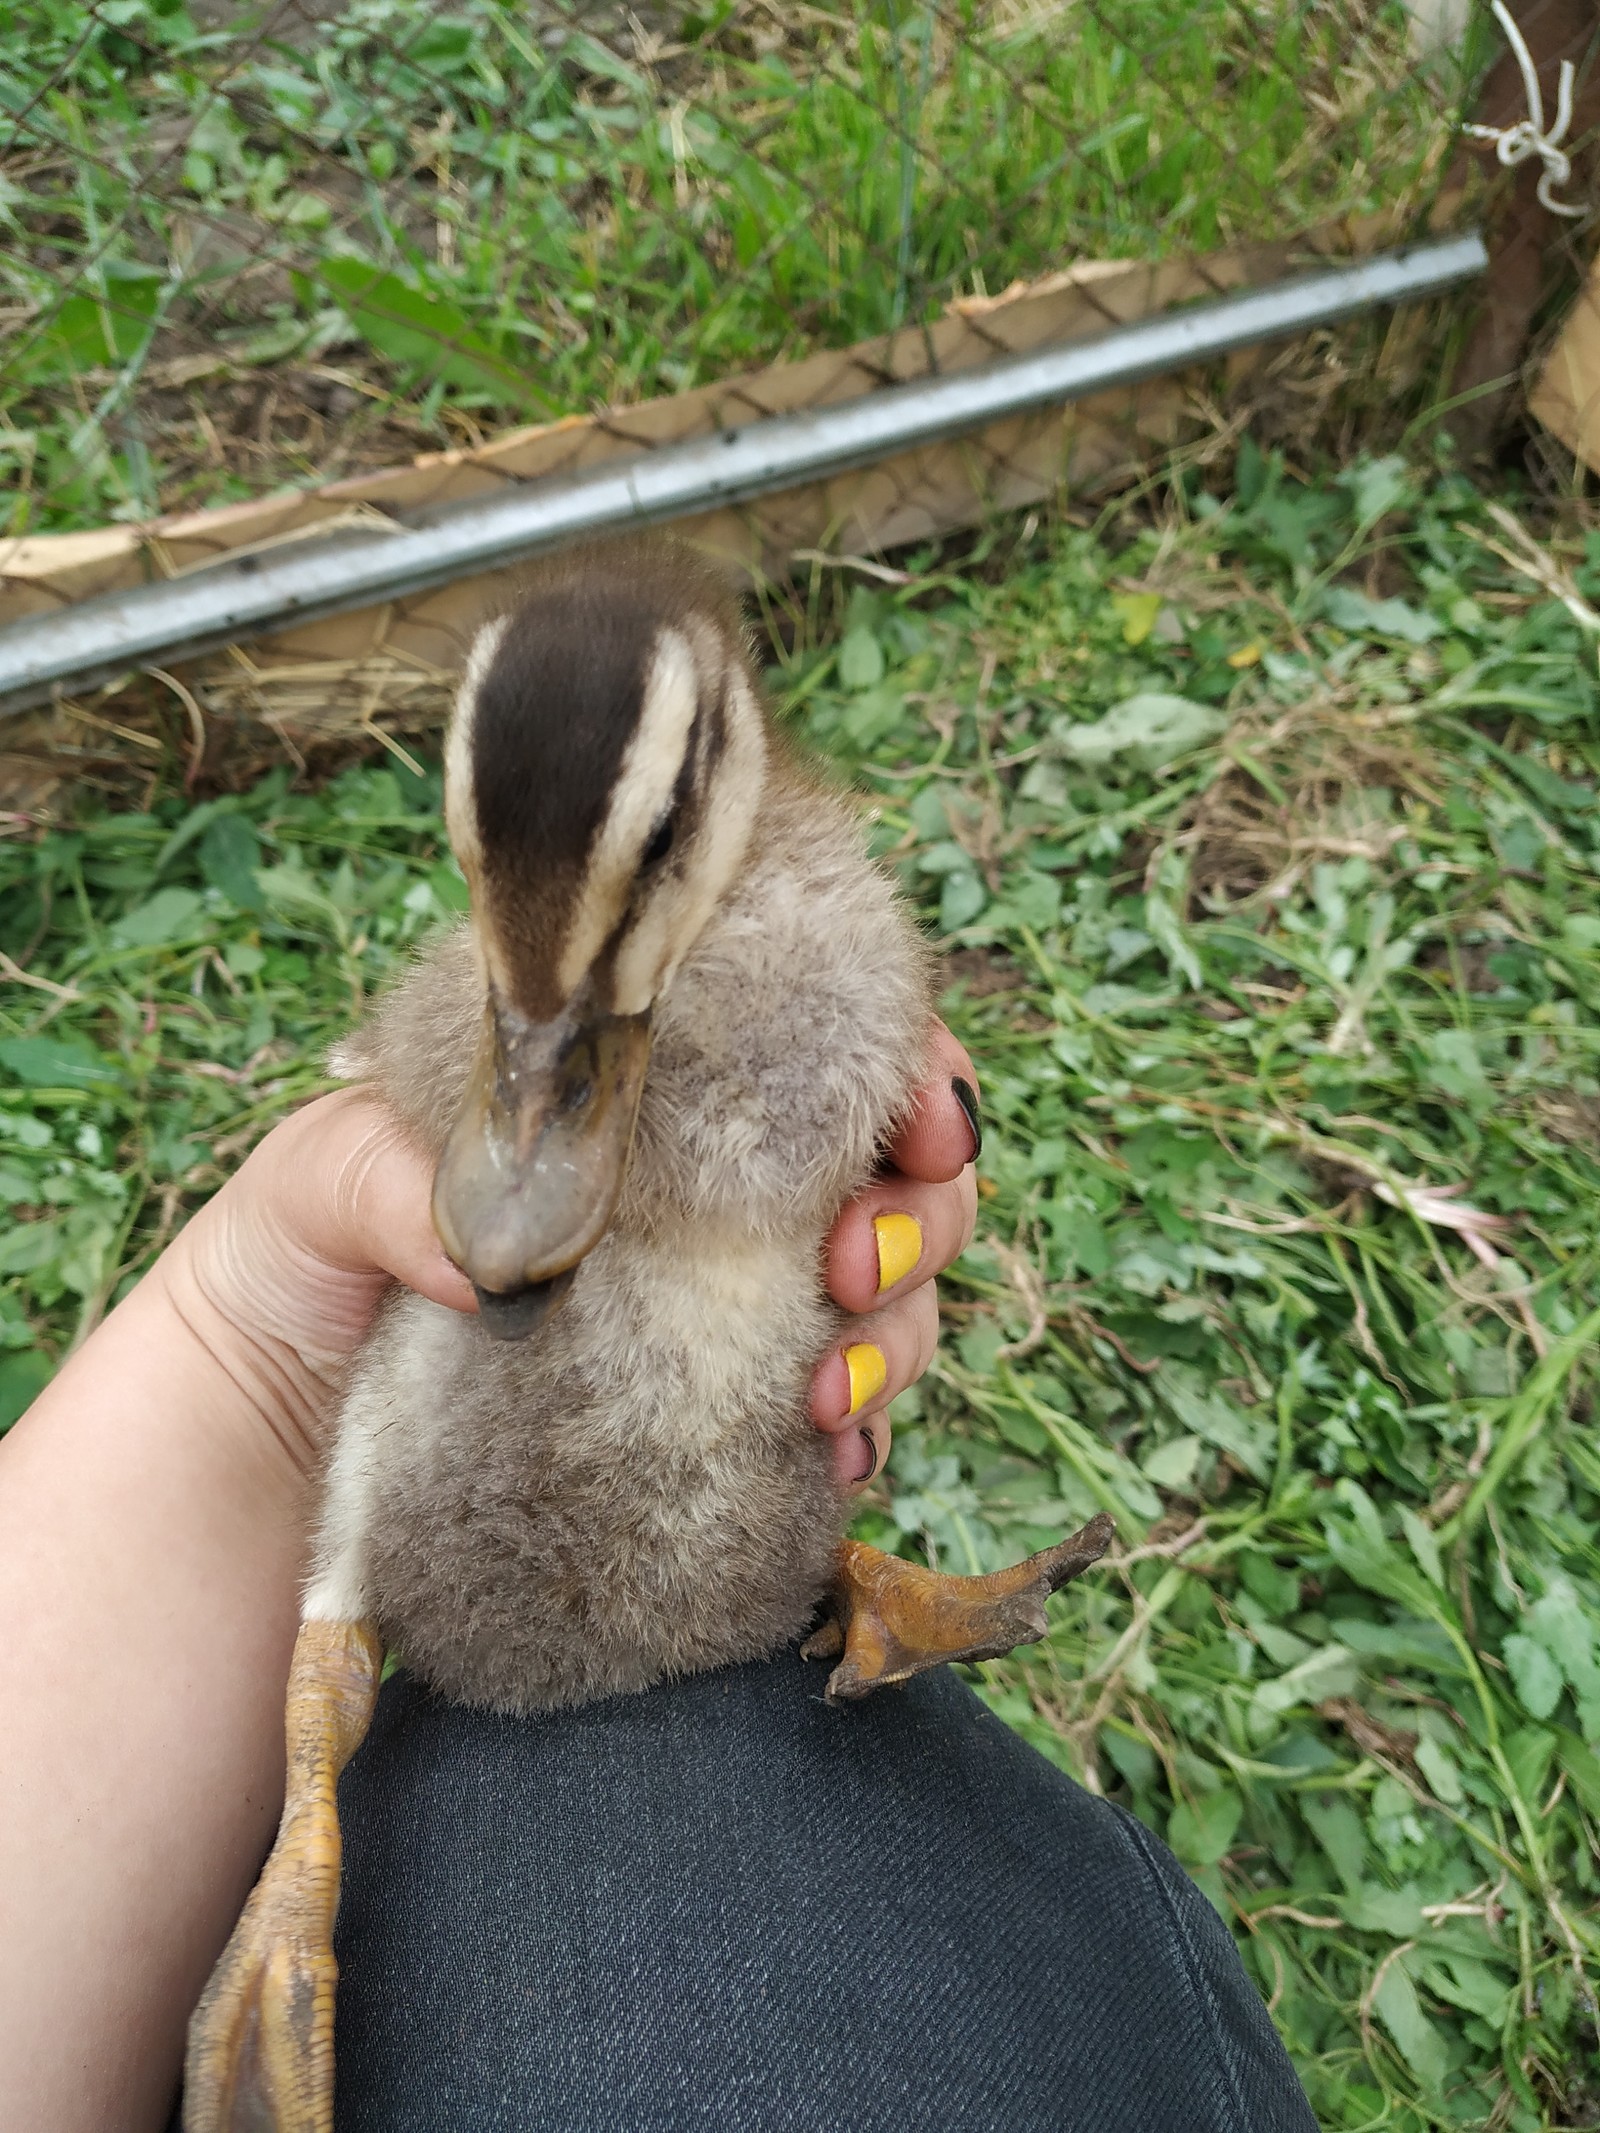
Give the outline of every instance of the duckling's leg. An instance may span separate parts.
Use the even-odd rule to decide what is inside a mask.
[[[370,1725],[382,1668],[383,1647],[372,1625],[361,1621],[306,1620],[299,1631],[289,1682],[286,1715],[288,1763],[285,1805],[273,1851],[190,2022],[185,2074],[184,2133],[332,2133],[334,2088],[333,2019],[336,1967],[331,1943],[339,1889],[341,1844],[336,1801],[338,1776]]]
[[[841,1657],[824,1690],[829,1703],[857,1698],[939,1664],[997,1657],[1046,1634],[1046,1598],[1103,1556],[1115,1531],[1111,1517],[1102,1512],[1076,1534],[1010,1568],[984,1576],[946,1576],[848,1539],[840,1544],[831,1599],[833,1614],[801,1648],[807,1658]]]

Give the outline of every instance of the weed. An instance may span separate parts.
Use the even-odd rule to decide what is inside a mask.
[[[1166,257],[1384,206],[1420,209],[1439,179],[1457,87],[1415,67],[1400,5],[1260,9],[1237,0],[1099,0],[1072,9],[1068,36],[1054,11],[852,0],[798,10],[728,5],[594,35],[586,11],[461,0],[441,12],[353,0],[324,22],[283,3],[229,16],[178,0],[64,1],[13,10],[0,32],[0,454],[15,470],[10,533],[134,518],[393,461],[510,421],[645,397],[934,317],[947,301],[1084,257]]]
[[[1247,453],[1235,496],[1183,486],[1160,522],[1012,532],[987,565],[913,556],[902,584],[820,573],[774,620],[774,687],[791,720],[866,789],[877,848],[949,946],[947,1012],[981,1064],[987,1117],[981,1236],[949,1281],[942,1358],[898,1412],[895,1458],[860,1520],[864,1536],[965,1571],[1012,1559],[1104,1506],[1119,1518],[1121,1560],[1069,1589],[1045,1645],[984,1670],[983,1693],[1040,1749],[1161,1831],[1232,1924],[1327,2127],[1578,2127],[1592,2114],[1600,1759],[1600,1456],[1592,1427],[1600,1280],[1600,840],[1597,636],[1580,615],[1600,589],[1600,552],[1571,556],[1569,603],[1518,571],[1485,501],[1459,477],[1382,461],[1309,486]],[[318,1085],[322,1050],[421,934],[464,900],[442,840],[437,779],[388,761],[297,792],[285,776],[190,807],[172,781],[137,815],[94,812],[0,848],[0,932],[15,958],[0,996],[0,1182],[15,1216],[0,1253],[0,1381],[14,1410],[273,1117]]]

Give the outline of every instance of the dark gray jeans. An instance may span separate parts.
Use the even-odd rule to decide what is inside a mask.
[[[1316,2133],[1308,2105],[1223,1925],[1162,1846],[1125,1813],[1084,1793],[1014,1736],[947,1670],[839,1712],[821,1703],[822,1670],[790,1654],[542,1721],[499,1721],[438,1703],[401,1674],[385,1686],[372,1733],[342,1782],[346,1877],[339,1929],[338,2133],[855,2133]]]

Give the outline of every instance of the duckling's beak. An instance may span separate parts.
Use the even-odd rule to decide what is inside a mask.
[[[576,1266],[606,1233],[621,1192],[649,1055],[649,1015],[617,1016],[578,1002],[552,1021],[536,1021],[492,996],[473,1075],[435,1175],[432,1206],[435,1225],[447,1253],[475,1284],[485,1329],[498,1338],[519,1339],[534,1331],[565,1294]]]

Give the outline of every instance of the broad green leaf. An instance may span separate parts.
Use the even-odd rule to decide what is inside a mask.
[[[1429,2095],[1441,2095],[1449,2069],[1449,2057],[1442,2035],[1431,2019],[1424,2013],[1403,1957],[1386,1962],[1373,1997],[1373,2007],[1400,2053]]]
[[[927,874],[946,874],[957,871],[967,872],[972,870],[973,858],[962,845],[952,840],[944,839],[926,846],[917,856],[918,871]]]
[[[1503,1640],[1502,1654],[1522,1706],[1536,1719],[1548,1718],[1556,1708],[1563,1686],[1562,1673],[1546,1648],[1532,1637],[1514,1632]]]
[[[1342,1644],[1327,1644],[1277,1678],[1259,1684],[1251,1700],[1254,1711],[1277,1714],[1299,1705],[1313,1705],[1327,1698],[1346,1695],[1356,1686],[1360,1671],[1354,1654]]]
[[[1212,707],[1181,696],[1155,692],[1143,692],[1123,699],[1097,721],[1080,725],[1057,719],[1051,729],[1063,750],[1085,766],[1099,769],[1121,760],[1138,769],[1157,770],[1218,735],[1227,723],[1224,715]]]
[[[408,63],[426,72],[447,74],[458,71],[469,58],[478,32],[477,25],[467,19],[440,16],[404,45],[404,54]]]
[[[6,359],[11,374],[42,382],[69,379],[85,371],[114,368],[132,360],[143,347],[152,329],[164,277],[151,267],[107,259],[90,279],[100,281],[99,290],[80,289],[47,313],[38,327],[17,332],[17,351]]]
[[[1159,1384],[1176,1418],[1186,1431],[1225,1451],[1257,1479],[1265,1479],[1270,1471],[1275,1438],[1265,1422],[1236,1406],[1221,1390],[1205,1390],[1193,1374],[1175,1364],[1163,1370]]]
[[[891,678],[880,685],[863,690],[843,709],[841,728],[856,749],[864,753],[870,750],[901,721],[905,711],[904,694]]]
[[[124,946],[152,946],[188,936],[200,930],[204,908],[202,898],[194,891],[177,887],[169,887],[160,890],[143,904],[117,921],[112,930],[112,941]]]
[[[220,815],[234,811],[238,803],[231,795],[203,802],[188,810],[161,848],[151,868],[152,875],[158,877],[165,873],[177,857],[202,836],[211,823]]]
[[[1475,1038],[1469,1029],[1452,1028],[1434,1032],[1427,1041],[1427,1079],[1447,1095],[1459,1099],[1475,1112],[1488,1109],[1496,1099],[1494,1089],[1487,1076]]]
[[[1236,1793],[1220,1790],[1203,1795],[1192,1803],[1180,1803],[1173,1811],[1168,1823],[1167,1836],[1172,1848],[1185,1863],[1192,1866],[1210,1866],[1225,1856],[1242,1819],[1243,1802]]]
[[[1600,1693],[1600,1671],[1595,1658],[1597,1627],[1572,1581],[1562,1576],[1554,1580],[1525,1617],[1526,1632],[1542,1646],[1574,1689],[1590,1695]]]
[[[1502,1742],[1503,1751],[1519,1793],[1528,1807],[1537,1809],[1547,1785],[1558,1742],[1557,1732],[1548,1726],[1531,1724],[1517,1729]]]
[[[1428,1736],[1423,1736],[1418,1742],[1415,1754],[1417,1765],[1437,1798],[1447,1805],[1459,1805],[1465,1796],[1458,1766],[1448,1750]]]
[[[987,892],[982,882],[974,872],[952,872],[946,876],[941,894],[939,916],[941,929],[947,933],[957,931],[974,920],[983,909],[987,899]]]
[[[1410,1507],[1402,1504],[1399,1509],[1400,1522],[1414,1557],[1420,1567],[1433,1584],[1443,1590],[1445,1581],[1443,1566],[1437,1541],[1433,1532]]]
[[[1558,1754],[1560,1765],[1567,1775],[1573,1791],[1591,1817],[1600,1819],[1600,1756],[1574,1734],[1558,1728]]]
[[[1344,1889],[1353,1894],[1361,1889],[1368,1853],[1368,1841],[1363,1819],[1349,1799],[1339,1794],[1322,1795],[1307,1793],[1299,1801],[1300,1811],[1332,1864]]]
[[[1358,527],[1368,527],[1409,499],[1412,492],[1412,479],[1406,461],[1393,455],[1370,461],[1361,461],[1341,477],[1351,496],[1352,506]]]
[[[258,871],[258,884],[270,904],[289,912],[306,912],[316,914],[337,928],[340,915],[336,904],[325,886],[302,866],[281,863]]]
[[[0,1067],[28,1086],[44,1088],[88,1088],[115,1078],[116,1066],[82,1037],[64,1035],[0,1039]]]
[[[60,1252],[64,1233],[63,1224],[54,1218],[17,1223],[0,1234],[0,1277],[32,1271],[52,1262]]]
[[[1146,1741],[1113,1725],[1105,1728],[1100,1737],[1100,1746],[1113,1767],[1132,1785],[1141,1790],[1148,1790],[1153,1786],[1160,1771],[1158,1759]]]
[[[1182,979],[1192,991],[1201,989],[1203,980],[1199,959],[1175,908],[1158,889],[1147,893],[1144,902],[1144,922],[1150,936],[1161,948],[1173,977]]]
[[[256,871],[260,857],[260,841],[252,825],[236,812],[218,816],[208,825],[200,844],[200,866],[208,882],[241,910],[252,911],[264,908],[264,900]]]
[[[1328,1519],[1324,1529],[1331,1554],[1348,1576],[1368,1590],[1397,1600],[1411,1612],[1427,1620],[1437,1615],[1442,1601],[1439,1592],[1388,1539],[1376,1538],[1336,1519]]]
[[[1478,2016],[1496,2030],[1503,2026],[1513,1989],[1509,1981],[1498,1975],[1484,1963],[1463,1955],[1451,1954],[1427,1963],[1421,1973],[1422,1981],[1430,1992]]]
[[[1284,1618],[1296,1613],[1301,1603],[1301,1579],[1294,1569],[1282,1566],[1259,1550],[1248,1548],[1240,1551],[1236,1558],[1242,1583],[1252,1598],[1275,1618]]]
[[[563,42],[561,52],[596,77],[610,80],[638,95],[648,96],[652,93],[646,79],[605,44],[580,30],[568,35]]]
[[[291,316],[275,320],[227,345],[226,354],[230,362],[243,365],[262,365],[278,363],[299,352],[309,338],[312,327],[307,321]]]
[[[357,330],[379,353],[412,372],[468,390],[483,392],[502,405],[549,409],[550,403],[524,371],[506,360],[473,326],[457,305],[436,290],[418,290],[398,276],[350,254],[321,259],[311,277],[335,296]]]
[[[1146,1477],[1161,1487],[1174,1490],[1182,1489],[1190,1482],[1197,1467],[1202,1448],[1200,1439],[1192,1434],[1184,1434],[1156,1447],[1142,1457],[1139,1464]]]
[[[54,1366],[49,1357],[40,1350],[29,1349],[0,1356],[0,1431],[9,1428],[31,1404],[54,1374]]]
[[[1352,631],[1396,638],[1414,644],[1423,644],[1440,635],[1442,626],[1433,616],[1398,598],[1375,600],[1353,588],[1336,585],[1328,589],[1323,598],[1323,612],[1335,626]]]
[[[1412,1938],[1426,1930],[1421,1898],[1414,1887],[1394,1889],[1368,1884],[1351,1894],[1342,1906],[1349,1923],[1361,1930],[1385,1934],[1396,1939]]]
[[[876,635],[865,624],[858,624],[847,632],[840,646],[838,665],[841,680],[846,687],[858,691],[873,687],[884,677],[885,665],[883,650]]]

